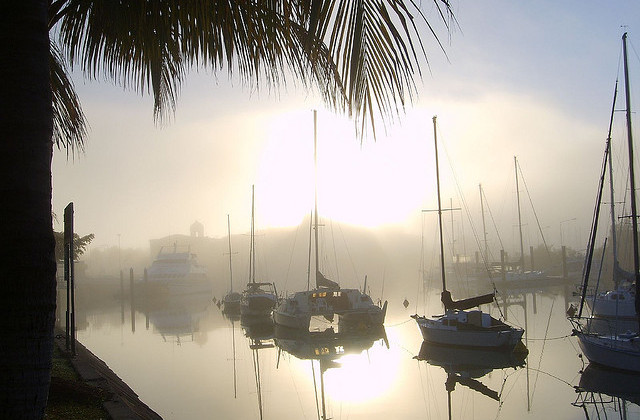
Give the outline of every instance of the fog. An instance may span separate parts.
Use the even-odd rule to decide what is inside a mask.
[[[74,80],[91,128],[85,153],[68,158],[66,152],[56,150],[53,163],[53,210],[58,216],[69,202],[74,201],[77,233],[97,235],[85,257],[90,275],[118,276],[119,269],[141,271],[154,257],[149,241],[189,234],[189,225],[199,220],[210,243],[197,254],[222,283],[228,270],[226,256],[227,214],[231,219],[238,284],[245,281],[251,206],[251,185],[255,185],[258,253],[266,265],[260,273],[290,291],[306,283],[308,228],[305,220],[313,206],[314,185],[312,108],[318,110],[318,201],[326,235],[332,225],[335,238],[360,233],[346,248],[338,249],[340,278],[355,285],[368,275],[370,287],[418,281],[423,234],[430,257],[436,224],[435,214],[421,212],[436,207],[432,116],[438,115],[443,203],[463,210],[444,215],[451,252],[473,256],[483,240],[478,183],[483,185],[487,242],[493,253],[505,248],[514,259],[519,252],[514,159],[516,155],[521,169],[520,189],[525,250],[545,243],[557,251],[563,244],[580,251],[586,245],[619,62],[622,31],[629,30],[632,49],[637,43],[628,17],[640,15],[640,6],[631,0],[610,4],[580,1],[520,3],[458,1],[454,6],[459,25],[448,35],[442,32],[446,55],[428,41],[429,65],[417,82],[419,98],[405,108],[401,118],[360,143],[350,121],[325,109],[314,94],[291,84],[276,94],[264,90],[254,93],[221,75],[191,73],[183,86],[173,120],[159,128],[152,120],[152,99],[74,74]],[[613,126],[617,193],[624,197],[626,173],[623,120]]]

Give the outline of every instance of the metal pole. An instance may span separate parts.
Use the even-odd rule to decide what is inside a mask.
[[[64,210],[64,221],[65,227],[64,231],[65,241],[65,263],[67,282],[68,299],[67,304],[68,310],[68,340],[72,355],[76,355],[75,340],[76,342],[75,321],[75,307],[74,256],[74,243],[73,239],[74,233],[74,223],[73,225],[74,209],[73,202],[70,202]]]
[[[623,41],[625,88],[627,132],[629,155],[629,167],[631,204],[632,216],[633,238],[634,266],[635,281],[636,285],[640,284],[640,259],[638,253],[639,249],[638,236],[637,209],[634,167],[632,130],[630,93],[629,84],[629,78],[627,54],[627,35],[626,31],[622,37]],[[636,313],[640,312],[640,293],[636,293],[635,302]]]
[[[437,116],[433,116],[432,120],[433,123],[435,154],[436,176],[437,188],[438,210],[439,233],[440,237],[440,251],[442,286],[442,290],[446,291],[445,268],[444,245],[443,237],[442,216],[441,198],[440,189],[439,164],[438,158],[437,137],[437,133],[436,124]]]
[[[318,239],[318,219],[317,196],[317,111],[313,109],[314,133],[314,224],[315,236],[314,238],[315,248],[316,286],[318,286],[319,260]]]
[[[520,249],[521,253],[520,262],[520,271],[524,271],[524,256],[523,243],[522,224],[521,217],[520,198],[518,176],[518,169],[517,158],[514,156],[515,175],[516,185],[517,202],[518,214],[518,219],[520,242]]]
[[[130,303],[131,325],[131,329],[132,333],[135,333],[135,310],[134,287],[134,275],[133,268],[130,268]]]

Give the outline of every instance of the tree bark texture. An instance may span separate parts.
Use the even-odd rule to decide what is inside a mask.
[[[43,418],[50,380],[56,300],[56,286],[51,204],[52,196],[51,166],[52,152],[52,109],[49,67],[49,39],[47,23],[48,2],[44,0],[5,0],[0,8],[0,236],[2,243],[0,250],[1,281],[0,302],[0,414],[3,418],[22,419]]]

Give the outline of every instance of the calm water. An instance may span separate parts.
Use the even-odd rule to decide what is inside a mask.
[[[422,339],[415,321],[408,317],[414,313],[432,315],[441,311],[437,293],[427,296],[417,305],[413,301],[406,310],[402,305],[403,297],[391,298],[384,331],[356,335],[341,332],[336,327],[332,333],[291,336],[264,324],[242,325],[242,321],[227,319],[208,296],[172,300],[151,307],[131,309],[129,301],[86,298],[78,294],[78,340],[108,364],[149,406],[166,419],[319,419],[325,412],[328,419],[448,419],[450,400],[451,419],[545,419],[624,418],[640,418],[640,407],[632,403],[623,404],[604,394],[576,391],[584,366],[576,339],[569,336],[572,329],[565,317],[566,308],[573,300],[573,285],[558,285],[540,289],[510,290],[507,298],[507,321],[526,328],[527,359],[520,363],[495,357],[490,354],[446,351],[425,347],[421,353]],[[590,370],[581,379],[599,384],[597,391],[613,393],[625,391],[627,378]],[[631,377],[631,385],[640,390],[639,379]],[[318,321],[315,327],[325,330],[327,322]]]

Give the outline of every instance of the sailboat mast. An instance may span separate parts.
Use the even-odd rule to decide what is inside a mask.
[[[615,204],[613,174],[611,147],[611,137],[613,121],[615,110],[615,103],[616,103],[618,83],[616,79],[613,102],[607,139],[609,173],[610,195],[610,206],[611,228],[611,232],[613,251],[613,265],[614,263],[613,277],[616,288],[617,288],[619,282],[617,272],[618,274],[619,263],[617,249],[617,236],[616,229]]]
[[[623,41],[624,70],[625,84],[626,114],[627,130],[629,157],[629,167],[630,185],[633,237],[634,263],[634,270],[636,285],[640,283],[640,262],[638,252],[639,247],[638,240],[637,208],[636,201],[635,179],[634,170],[633,145],[632,133],[631,110],[628,67],[627,52],[627,33],[625,32],[622,37]],[[640,297],[636,292],[636,308],[638,308],[638,300]]]
[[[228,238],[229,258],[230,278],[230,292],[233,292],[233,286],[232,265],[232,250],[231,246],[230,225],[230,218],[228,213],[227,217],[228,221]]]
[[[438,210],[438,220],[440,243],[441,274],[442,280],[442,290],[445,291],[446,289],[445,268],[444,245],[443,238],[442,216],[441,197],[440,188],[439,165],[438,156],[437,137],[437,133],[436,124],[437,116],[433,116],[432,120],[433,122],[434,138],[435,154],[436,176],[437,188]]]
[[[318,236],[318,224],[317,193],[317,110],[313,110],[314,130],[314,229],[315,256],[316,278],[316,286],[318,282],[319,265]]]
[[[480,198],[481,209],[482,221],[483,230],[484,250],[484,258],[485,264],[488,260],[488,253],[487,234],[485,221],[485,217],[483,201],[483,193],[482,186],[483,185],[479,184]]]
[[[309,226],[309,237],[308,260],[307,281],[307,291],[311,290],[310,289],[311,264],[311,242],[313,226],[313,213],[312,211],[310,215]]]
[[[522,223],[521,216],[520,197],[518,175],[518,170],[517,157],[514,155],[515,176],[516,186],[517,202],[518,216],[518,220],[520,243],[520,252],[521,250],[520,259],[520,270],[524,272],[524,253],[523,242]]]
[[[254,223],[254,185],[252,185],[252,205],[251,218],[250,241],[250,268],[249,266],[251,281],[253,283],[255,283],[255,246]]]

